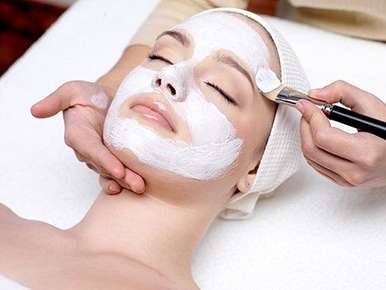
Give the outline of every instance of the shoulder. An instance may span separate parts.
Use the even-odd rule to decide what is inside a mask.
[[[2,223],[7,219],[11,218],[13,215],[13,217],[17,217],[17,215],[6,206],[4,204],[0,203],[0,223]]]
[[[11,209],[0,203],[0,230],[3,235],[1,237],[6,237],[10,239],[14,238],[14,239],[22,241],[23,238],[29,238],[32,240],[29,242],[36,242],[34,243],[45,241],[44,237],[48,236],[52,239],[59,238],[61,237],[60,233],[62,232],[61,230],[44,222],[33,220],[23,218],[14,213]]]
[[[177,285],[173,278],[169,278],[158,271],[139,262],[129,257],[117,254],[98,251],[98,253],[91,253],[87,251],[76,254],[76,263],[78,267],[75,274],[71,268],[73,261],[62,269],[62,273],[68,273],[67,277],[71,276],[72,285],[77,287],[67,287],[62,289],[74,288],[79,289],[103,289],[126,290],[146,290],[150,289],[165,290],[196,290],[200,288],[190,286],[192,284]],[[63,282],[68,284],[68,281]]]
[[[186,281],[181,283],[177,283],[172,277],[167,277],[158,271],[141,263],[134,260],[130,259],[130,263],[128,263],[130,275],[128,276],[131,282],[130,285],[137,285],[137,287],[130,288],[124,289],[126,290],[130,289],[141,290],[149,289],[168,290],[200,290],[197,286],[193,280]],[[139,278],[140,281],[136,280]],[[141,287],[138,286],[141,285]]]
[[[106,254],[100,254],[86,255],[87,259],[82,262],[80,262],[82,271],[78,273],[81,277],[79,277],[80,283],[85,286],[84,289],[95,289],[92,287],[103,285],[103,289],[128,290],[143,290],[147,289],[168,290],[184,290],[189,288],[178,287],[174,282],[163,275],[159,272],[135,260],[118,255],[104,253]],[[84,281],[88,277],[93,277],[92,281]]]
[[[3,243],[8,242],[10,241],[5,239],[10,239],[12,235],[13,231],[14,233],[18,227],[23,223],[23,219],[18,216],[9,208],[3,204],[0,203],[0,235],[3,239],[0,239],[0,243],[3,242]]]
[[[0,256],[5,258],[0,260],[6,261],[6,258],[16,261],[21,260],[27,255],[33,259],[46,256],[54,250],[56,245],[61,245],[62,250],[66,244],[60,230],[43,222],[25,219],[18,216],[14,212],[4,205],[0,203]]]

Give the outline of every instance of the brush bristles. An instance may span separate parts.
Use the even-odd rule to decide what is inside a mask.
[[[280,85],[280,86],[273,90],[269,92],[263,93],[262,93],[265,97],[274,102],[277,102],[277,98],[278,94],[286,87],[284,85]]]

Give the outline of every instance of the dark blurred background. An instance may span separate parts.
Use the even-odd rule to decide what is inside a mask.
[[[41,36],[74,1],[72,0],[34,0],[0,0],[0,76],[7,70],[9,66],[27,50],[29,46]]]

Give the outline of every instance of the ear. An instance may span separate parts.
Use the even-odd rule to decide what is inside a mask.
[[[245,193],[249,191],[252,186],[255,179],[257,170],[259,165],[259,160],[253,160],[255,161],[251,161],[248,172],[241,177],[237,184],[237,187],[239,191]]]

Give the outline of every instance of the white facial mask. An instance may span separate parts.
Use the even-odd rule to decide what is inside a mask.
[[[200,61],[207,56],[211,52],[221,49],[226,49],[235,53],[250,69],[255,78],[256,86],[264,93],[268,92],[280,86],[280,81],[275,74],[269,67],[269,60],[270,56],[269,51],[264,41],[255,30],[242,20],[231,14],[220,12],[208,13],[191,18],[179,25],[175,26],[174,30],[179,30],[186,31],[191,35],[195,45],[192,59],[196,61]]]
[[[127,97],[147,92],[152,92],[156,90],[152,84],[154,80],[163,74],[167,74],[181,82],[190,82],[179,74],[175,66],[167,67],[159,72],[150,70],[140,66],[130,73],[122,83],[106,117],[104,132],[104,139],[116,149],[128,149],[142,162],[153,167],[169,171],[182,176],[202,180],[212,179],[223,175],[231,164],[237,159],[243,141],[235,136],[235,130],[232,125],[223,114],[219,111],[215,105],[206,101],[197,87],[191,84],[186,86],[184,100],[177,101],[165,96],[175,110],[188,124],[192,138],[192,144],[162,137],[152,128],[146,126],[131,118],[120,117],[118,110]],[[176,83],[178,97],[178,85]]]
[[[192,59],[197,62],[201,61],[211,53],[221,49],[225,49],[234,53],[249,67],[253,74],[256,74],[258,67],[268,67],[269,52],[262,38],[247,23],[233,15],[227,13],[217,12],[209,13],[190,18],[186,21],[174,27],[173,30],[181,31],[185,31],[190,35],[193,40],[194,49]]]
[[[104,133],[104,140],[117,149],[126,149],[134,153],[141,162],[154,167],[172,172],[178,175],[201,180],[208,180],[222,176],[236,160],[241,149],[242,140],[236,137],[235,129],[223,113],[219,111],[215,105],[206,101],[193,78],[193,68],[206,57],[217,50],[222,49],[230,50],[239,57],[248,65],[251,71],[255,74],[260,67],[268,67],[269,52],[260,36],[254,30],[241,20],[236,17],[222,13],[214,13],[191,18],[182,24],[175,27],[175,30],[183,30],[189,33],[194,43],[193,55],[191,59],[165,67],[158,72],[150,70],[140,66],[128,75],[122,83],[106,117]],[[191,144],[162,137],[153,128],[145,126],[131,118],[124,118],[119,116],[119,108],[128,97],[148,92],[153,92],[157,89],[151,84],[158,78],[162,78],[162,83],[170,83],[176,90],[176,94],[164,96],[188,126],[192,140]],[[239,40],[229,39],[231,34]]]

